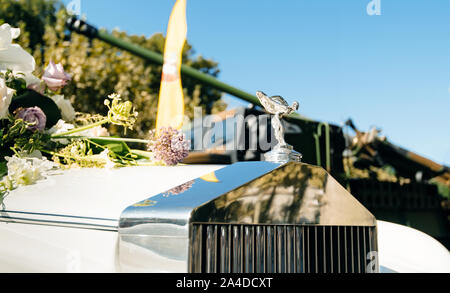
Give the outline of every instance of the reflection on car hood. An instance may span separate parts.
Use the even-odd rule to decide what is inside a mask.
[[[224,167],[219,165],[185,165],[173,167],[152,166],[148,167],[131,167],[115,169],[75,169],[64,171],[32,185],[20,187],[7,195],[0,210],[0,217],[3,221],[8,220],[30,222],[37,221],[50,225],[68,222],[76,226],[92,225],[109,229],[116,229],[118,220],[122,211],[128,206],[139,201],[216,170]]]

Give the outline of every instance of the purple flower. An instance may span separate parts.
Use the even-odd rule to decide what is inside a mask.
[[[19,108],[15,110],[15,118],[18,119],[22,119],[27,122],[33,124],[29,126],[28,125],[28,129],[32,131],[40,131],[44,130],[46,123],[46,116],[42,110],[38,107],[31,107],[27,108]]]
[[[159,133],[158,135],[154,129],[150,133],[150,142],[148,146],[149,151],[153,152],[155,159],[164,161],[168,165],[176,165],[188,156],[190,143],[182,132],[170,127],[166,128],[164,127],[159,129]]]
[[[163,194],[163,197],[168,197],[171,195],[177,195],[186,191],[190,189],[195,182],[196,181],[192,180],[185,183],[175,187],[169,190]]]
[[[71,80],[71,76],[64,71],[63,67],[60,63],[56,64],[51,60],[49,64],[46,68],[42,78],[45,82],[50,90],[55,91],[63,87],[67,84],[68,83],[66,82]]]

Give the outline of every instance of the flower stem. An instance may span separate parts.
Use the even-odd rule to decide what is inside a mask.
[[[140,139],[126,138],[108,137],[104,137],[84,136],[67,136],[60,134],[56,135],[51,137],[53,138],[57,138],[76,139],[87,139],[91,140],[93,139],[97,140],[112,141],[131,142],[138,143],[142,143],[147,144],[151,141],[147,140]]]
[[[65,158],[75,159],[75,157],[73,157],[65,155],[59,154],[55,152],[41,149],[40,151],[44,153],[50,154],[51,155],[60,157]]]
[[[153,157],[153,156],[151,152],[134,149],[132,149],[129,151],[133,154],[138,155],[144,157],[148,159],[152,159]]]
[[[99,126],[108,122],[110,121],[107,119],[103,119],[103,120],[84,126],[73,129],[62,133],[56,134],[51,135],[52,138],[57,138],[64,137],[71,134],[86,130],[94,127]]]

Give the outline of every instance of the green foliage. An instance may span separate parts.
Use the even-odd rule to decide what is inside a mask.
[[[3,159],[5,155],[11,155],[13,149],[16,152],[21,152],[32,153],[35,149],[40,149],[47,144],[50,140],[50,136],[41,132],[34,132],[27,129],[29,124],[21,119],[15,119],[11,117],[10,118],[8,126],[0,129],[0,150],[8,152],[3,154],[1,158]],[[7,151],[11,150],[11,152]]]
[[[6,161],[2,161],[1,163],[0,161],[0,178],[1,178],[7,174],[8,172],[7,166],[7,162]]]
[[[26,82],[23,78],[15,76],[14,75],[11,70],[7,70],[6,72],[0,72],[0,77],[4,79],[7,86],[8,87],[15,90],[13,97],[23,94],[26,90]]]
[[[441,196],[445,198],[450,199],[450,187],[447,185],[443,183],[435,181],[436,182],[432,182],[437,185],[438,191],[438,192]]]
[[[113,141],[105,139],[105,140],[92,139],[88,140],[97,145],[106,148],[107,148],[112,152],[119,155],[124,156],[125,156],[131,153],[130,149],[126,143],[122,141]]]
[[[91,40],[84,36],[68,32],[64,25],[67,15],[65,9],[59,9],[60,2],[53,0],[0,0],[0,23],[7,22],[13,26],[22,28],[22,33],[17,42],[25,48],[29,48],[36,60],[37,66],[35,74],[40,77],[45,67],[51,59],[57,63],[62,63],[66,71],[73,75],[72,82],[61,91],[66,97],[70,99],[77,111],[106,115],[103,99],[113,92],[120,94],[123,100],[131,101],[139,113],[136,123],[131,136],[145,137],[150,129],[154,128],[156,115],[161,76],[161,66],[149,63],[139,58],[96,39]],[[193,110],[195,106],[203,106],[206,112],[217,112],[225,109],[226,105],[221,99],[221,92],[199,84],[189,78],[183,78],[182,83],[184,88],[186,116],[193,117]],[[163,52],[165,40],[163,34],[157,33],[150,37],[131,35],[118,31],[112,31],[113,35],[159,53]],[[214,76],[218,75],[219,71],[217,63],[199,56],[195,57],[191,45],[186,42],[183,52],[183,63]],[[119,134],[120,129],[112,125],[108,128],[112,134]]]

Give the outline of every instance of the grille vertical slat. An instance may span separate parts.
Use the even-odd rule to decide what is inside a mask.
[[[310,229],[305,229],[306,231],[306,236],[305,234],[306,240],[305,238],[307,245],[306,255],[307,257],[307,271],[308,273],[312,273],[311,259],[315,258],[313,257],[315,256],[311,256],[310,241],[310,233]]]
[[[354,256],[354,250],[353,231],[353,227],[349,227],[350,229],[350,239],[351,249],[350,253],[351,259],[351,273],[355,273]]]
[[[295,261],[297,258],[295,254],[295,245],[296,241],[295,236],[295,228],[291,226],[287,226],[286,229],[286,248],[287,246],[286,253],[286,259],[287,273],[294,273],[296,272]]]
[[[302,268],[301,272],[303,273],[306,272],[306,268],[305,263],[306,259],[305,254],[305,227],[301,227],[302,231],[301,237],[302,251]]]
[[[255,248],[254,241],[254,227],[252,226],[245,226],[245,231],[244,250],[245,248],[244,254],[245,260],[244,271],[249,273],[253,273],[254,271],[254,246]]]
[[[326,237],[325,235],[326,231],[326,227],[322,227],[322,237],[323,243],[322,241],[323,258],[323,272],[326,273],[327,273],[327,259]],[[329,243],[328,244],[329,246]]]
[[[331,227],[329,233],[330,237],[330,268],[331,269],[330,272],[333,273],[334,273],[334,264],[333,259],[334,261],[333,254],[333,230]]]
[[[216,273],[216,264],[217,248],[216,244],[217,234],[217,226],[215,225],[208,225],[206,228],[206,263],[207,267],[206,268],[206,272]]]
[[[265,231],[266,227],[257,226],[256,229],[256,273],[265,273],[266,259],[265,257],[266,253],[266,245],[265,247],[266,239],[266,235]]]
[[[344,251],[345,257],[344,255],[345,263],[345,271],[343,272],[347,273],[349,272],[348,265],[349,267],[348,260],[348,254],[347,245],[348,247],[347,240],[347,227],[343,227],[344,235]]]
[[[318,250],[318,226],[313,226],[314,228],[314,264],[314,269],[315,273],[319,273],[319,269]]]
[[[295,272],[299,273],[304,272],[304,242],[303,244],[304,239],[302,229],[302,227],[295,227],[293,228],[295,235],[295,243],[293,244],[295,251],[295,257],[293,261],[294,261]]]
[[[230,272],[230,268],[229,264],[230,260],[230,248],[228,236],[228,227],[224,225],[222,227],[221,225],[220,242],[220,272],[223,273]]]
[[[241,269],[242,261],[241,256],[242,256],[241,252],[242,246],[240,234],[241,231],[238,226],[233,226],[232,233],[233,244],[232,245],[232,272],[235,273],[241,273]]]
[[[321,273],[366,272],[368,261],[366,257],[370,251],[376,251],[376,227],[356,226],[280,225],[225,225],[211,223],[213,224],[191,224],[190,236],[189,263],[188,267],[190,272],[201,272],[212,273],[216,272],[229,273],[295,273],[314,272]]]
[[[277,268],[277,272],[280,273],[286,273],[286,257],[285,259],[286,253],[286,233],[285,226],[276,226],[277,234],[276,240],[277,244],[277,248],[276,252],[277,256],[277,264],[278,264]]]
[[[340,235],[340,228],[338,225],[337,230],[337,244],[338,248],[337,249],[338,255],[341,255],[341,252],[340,247],[341,249],[340,241],[341,243],[340,238],[341,240]],[[338,264],[338,273],[341,273],[341,257],[339,257],[337,258]]]
[[[276,273],[276,264],[275,260],[276,256],[275,241],[275,232],[274,227],[268,226],[266,227],[267,239],[267,263],[266,272],[269,273]]]
[[[357,241],[357,255],[358,273],[362,273],[361,263],[361,259],[360,254],[361,256],[360,241],[361,243],[359,227],[356,227]]]
[[[366,239],[366,230],[363,229],[363,253],[366,253],[364,254],[363,254],[364,266],[364,270],[362,271],[366,272],[367,264],[367,256]]]

